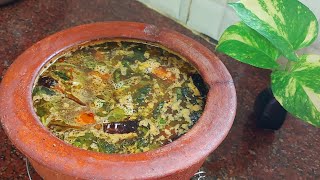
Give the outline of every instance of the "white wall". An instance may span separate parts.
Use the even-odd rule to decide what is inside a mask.
[[[226,4],[229,2],[235,2],[238,0],[137,0],[167,16],[170,17],[192,29],[205,34],[213,38],[214,39],[218,40],[225,29],[229,26],[241,20],[236,16],[234,11]],[[319,0],[299,0],[306,5],[312,10],[320,21],[320,7]],[[318,37],[317,41],[309,48],[304,51],[311,53],[315,53],[320,54],[320,37]]]

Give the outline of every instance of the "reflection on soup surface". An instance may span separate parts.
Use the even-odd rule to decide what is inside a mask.
[[[204,108],[206,95],[208,91],[201,77],[195,68],[181,58],[156,45],[118,40],[112,42],[102,41],[89,44],[72,51],[65,53],[57,58],[54,63],[41,73],[33,90],[33,102],[35,110],[41,121],[54,135],[66,142],[83,149],[107,153],[135,153],[148,151],[170,143],[188,131],[200,117]]]

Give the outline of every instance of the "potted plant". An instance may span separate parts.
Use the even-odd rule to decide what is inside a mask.
[[[318,34],[318,21],[310,9],[297,0],[283,0],[279,1],[269,0],[241,0],[238,2],[229,4],[238,14],[242,21],[227,28],[221,37],[217,46],[217,50],[226,54],[244,63],[257,67],[272,70],[271,79],[271,86],[272,92],[277,102],[272,99],[271,91],[265,91],[258,97],[257,104],[260,117],[261,124],[268,128],[277,129],[281,126],[285,116],[285,111],[281,109],[281,106],[293,115],[302,120],[315,126],[320,127],[320,56],[307,54],[298,55],[296,51],[302,48],[308,47],[316,38]],[[273,124],[273,119],[281,121]],[[281,117],[276,117],[279,112]],[[266,108],[260,111],[259,108]],[[260,101],[266,101],[261,103]]]
[[[180,179],[189,179],[201,167],[207,156],[223,141],[231,127],[235,115],[236,103],[235,89],[233,83],[223,83],[232,81],[230,74],[218,58],[209,50],[197,42],[176,32],[146,24],[130,22],[106,22],[83,25],[62,31],[48,37],[35,44],[18,57],[15,62],[11,65],[1,83],[0,100],[1,104],[0,115],[2,125],[9,138],[13,143],[29,160],[38,173],[45,179]],[[108,154],[80,149],[68,144],[54,136],[43,126],[35,112],[32,102],[32,91],[39,73],[51,63],[53,58],[69,50],[80,46],[91,41],[106,39],[110,40],[119,38],[158,44],[184,57],[198,69],[209,89],[204,112],[193,128],[181,137],[173,142],[154,150],[133,154]]]

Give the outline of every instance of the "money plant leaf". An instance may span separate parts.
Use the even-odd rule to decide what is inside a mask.
[[[217,48],[217,50],[226,54],[244,63],[249,64],[256,67],[268,69],[274,69],[278,67],[276,60],[279,56],[279,51],[265,38],[257,32],[249,27],[241,22],[231,26],[225,30],[219,41]]]
[[[241,19],[250,27],[258,32],[272,43],[275,47],[279,49],[284,56],[290,60],[295,61],[299,59],[295,51],[311,44],[316,38],[318,34],[318,23],[316,18],[310,9],[297,0],[241,0],[236,3],[230,3],[229,5],[234,8]]]
[[[292,67],[289,72],[283,71],[274,71],[272,74],[272,90],[275,97],[282,106],[289,112],[293,115],[313,125],[320,127],[320,55],[305,55],[300,58],[299,62],[295,63]]]

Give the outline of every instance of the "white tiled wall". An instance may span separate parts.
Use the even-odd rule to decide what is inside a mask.
[[[213,37],[213,38],[218,39],[219,39],[222,34],[225,30],[227,28],[231,25],[232,25],[240,21],[240,19],[235,12],[231,7],[227,6],[225,9],[221,23],[219,27],[219,32],[217,36],[215,37],[217,38]]]
[[[164,14],[169,16],[175,19],[179,19],[179,15],[180,7],[181,2],[185,0],[137,0],[147,5],[148,6],[157,10]]]
[[[229,2],[235,2],[238,0],[137,0],[156,10],[163,14],[168,16],[176,20],[190,28],[197,31],[205,34],[217,40],[219,39],[225,29],[229,26],[240,20],[232,9],[226,4]],[[299,0],[311,9],[320,21],[320,7],[319,0]],[[318,38],[311,48],[305,50],[306,52],[311,53],[315,53],[320,54],[320,36]]]
[[[223,19],[225,9],[225,4],[214,2],[216,1],[208,0],[192,0],[192,1],[189,13],[189,17],[187,22],[187,26],[191,27],[192,29],[196,30],[216,39],[218,39],[217,38],[219,34],[219,28]]]

